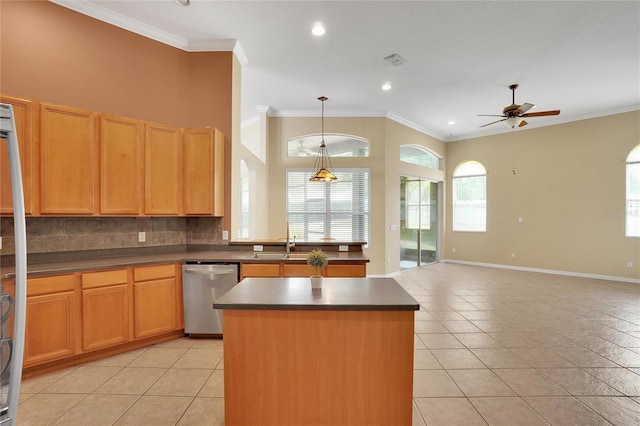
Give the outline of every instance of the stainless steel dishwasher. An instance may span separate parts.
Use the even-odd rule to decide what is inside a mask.
[[[238,264],[216,263],[207,264],[198,262],[199,263],[188,263],[182,266],[184,316],[185,334],[204,335],[222,335],[223,329],[222,311],[212,307],[214,301],[238,283]]]

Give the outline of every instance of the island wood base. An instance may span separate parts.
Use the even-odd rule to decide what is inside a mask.
[[[411,425],[412,419],[414,323],[414,311],[302,310],[228,310],[224,310],[224,359],[225,425],[296,425]]]

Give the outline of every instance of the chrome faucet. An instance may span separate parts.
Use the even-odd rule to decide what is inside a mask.
[[[290,241],[290,237],[289,222],[287,222],[286,235],[286,252],[289,253],[291,252],[291,248],[294,247],[295,247],[295,234],[293,237],[293,242]]]

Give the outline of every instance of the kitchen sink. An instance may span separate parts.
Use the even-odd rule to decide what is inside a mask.
[[[254,259],[282,260],[291,259],[306,259],[307,253],[290,253],[286,254],[282,253],[254,253],[253,256]]]
[[[286,259],[287,255],[283,253],[254,253],[252,258],[259,259],[268,259],[275,260]]]
[[[307,255],[307,253],[289,253],[287,256],[287,258],[292,259],[306,259]]]

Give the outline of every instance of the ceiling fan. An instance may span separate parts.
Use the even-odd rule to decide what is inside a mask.
[[[528,124],[524,118],[546,116],[560,115],[560,110],[553,110],[528,113],[527,112],[536,106],[530,103],[525,103],[521,105],[515,104],[515,91],[518,87],[518,84],[513,84],[508,87],[512,92],[512,104],[503,108],[503,115],[487,115],[481,114],[477,116],[502,117],[502,119],[482,125],[481,127],[485,127],[496,123],[503,122],[513,128],[518,127],[522,127]]]

